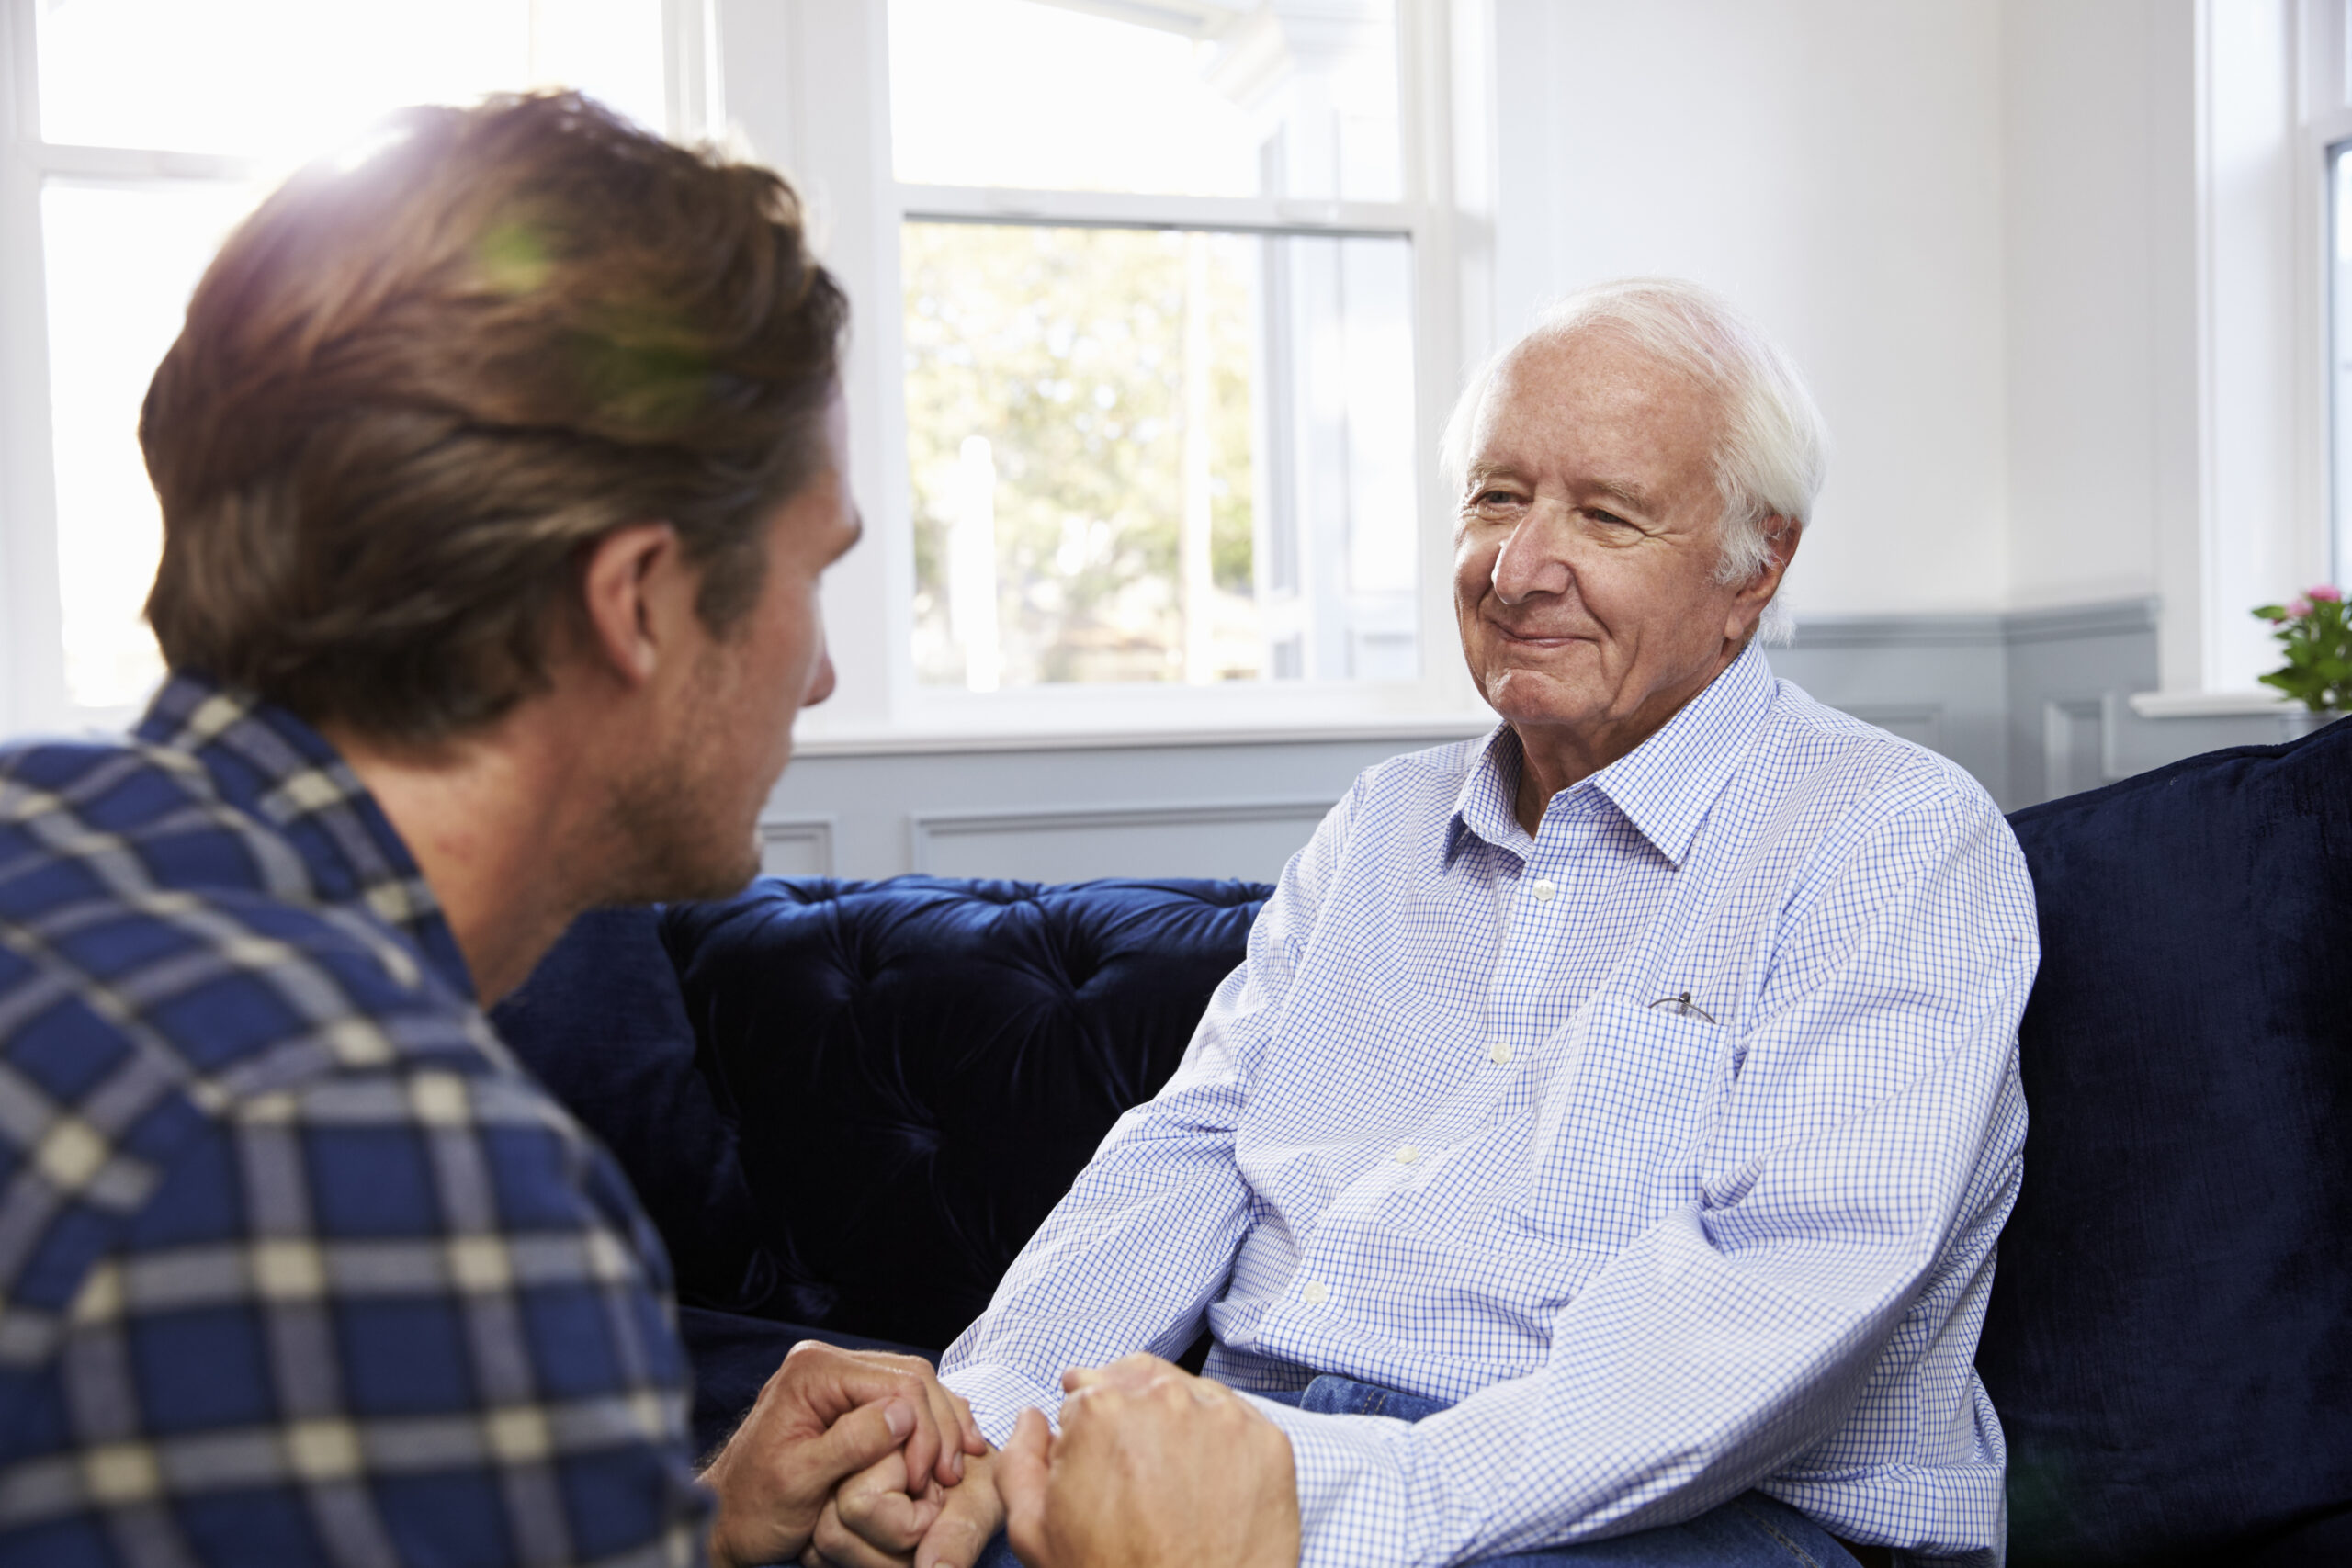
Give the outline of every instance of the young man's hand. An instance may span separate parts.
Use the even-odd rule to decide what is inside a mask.
[[[1294,1459],[1286,1436],[1237,1394],[1149,1356],[1136,1354],[1105,1368],[1069,1372],[1058,1438],[1037,1411],[1023,1412],[1012,1440],[997,1457],[991,1478],[1004,1498],[1011,1544],[1029,1568],[1190,1568],[1210,1562],[1238,1568],[1295,1568],[1301,1546]]]
[[[710,1550],[717,1568],[741,1568],[791,1559],[802,1552],[839,1483],[889,1457],[899,1463],[900,1499],[926,1529],[940,1510],[944,1488],[963,1477],[967,1456],[989,1451],[964,1402],[939,1384],[931,1366],[918,1358],[847,1350],[811,1340],[797,1345],[763,1388],[752,1410],[703,1473],[718,1498]],[[909,1473],[922,1477],[920,1488],[908,1487]]]

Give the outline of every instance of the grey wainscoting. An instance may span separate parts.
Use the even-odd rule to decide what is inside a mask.
[[[2007,787],[2001,798],[2010,808],[2091,788],[2154,764],[2167,742],[2181,743],[2174,757],[2211,748],[2165,728],[2176,721],[2142,721],[2130,712],[2128,696],[2158,685],[2156,606],[2154,600],[2132,601],[2014,614],[2004,618],[2008,749]],[[2277,740],[2276,720],[2252,719],[2256,733],[2238,734],[2233,739]],[[2141,751],[2145,759],[2130,767],[2122,760],[2126,750]]]
[[[907,873],[1056,881],[1110,876],[1243,877],[1272,881],[1362,770],[1383,759],[1474,732],[1469,721],[1440,730],[1419,729],[1371,738],[1222,740],[1179,745],[1123,743],[805,755],[796,759],[772,798],[763,830],[771,872],[867,878]]]
[[[823,751],[798,757],[772,798],[762,826],[764,867],[775,874],[876,878],[907,872],[1055,881],[1109,876],[1233,876],[1272,880],[1361,770],[1385,758],[1474,733],[1475,721],[1333,739],[1228,739],[1182,743],[1053,743]],[[1801,619],[1793,645],[1770,650],[1773,668],[1822,700],[1960,761],[2007,809],[2062,795],[2219,746],[2286,739],[2294,727],[2284,715],[2151,719],[2133,714],[2128,697],[2157,686],[2155,602],[2137,599],[2000,615],[1847,616]]]

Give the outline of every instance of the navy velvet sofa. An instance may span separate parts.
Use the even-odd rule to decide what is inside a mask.
[[[2045,957],[2022,1029],[2021,1061],[2032,1119],[2022,1197],[2006,1233],[1978,1363],[2010,1438],[2013,1564],[2352,1563],[2352,722],[2289,745],[2219,751],[2012,817],[2037,884]],[[705,1441],[735,1420],[786,1347],[804,1334],[938,1349],[980,1310],[1002,1270],[1122,1109],[1151,1093],[1172,1069],[1214,984],[1237,963],[1264,887],[1237,882],[1108,882],[1063,886],[904,878],[880,883],[764,880],[729,902],[589,916],[497,1014],[504,1037],[625,1163],[671,1249]]]

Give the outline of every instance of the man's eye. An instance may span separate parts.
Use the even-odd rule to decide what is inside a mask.
[[[1585,513],[1595,521],[1605,524],[1631,526],[1627,520],[1605,510],[1588,508]]]
[[[1510,504],[1518,498],[1510,492],[1496,490],[1491,490],[1480,493],[1476,499],[1476,504],[1484,505],[1499,505]]]

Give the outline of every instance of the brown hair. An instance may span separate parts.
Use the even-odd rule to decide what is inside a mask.
[[[254,691],[314,721],[334,719],[384,739],[430,742],[492,720],[544,683],[551,616],[575,614],[578,566],[595,539],[631,522],[667,521],[703,575],[696,609],[713,633],[726,633],[757,599],[764,559],[761,523],[823,462],[820,419],[836,383],[846,298],[808,251],[797,197],[775,173],[669,145],[574,94],[409,111],[390,123],[388,144],[348,168],[322,163],[296,175],[240,226],[210,265],[148,391],[139,431],[164,514],[164,550],[147,611],[168,663]]]

